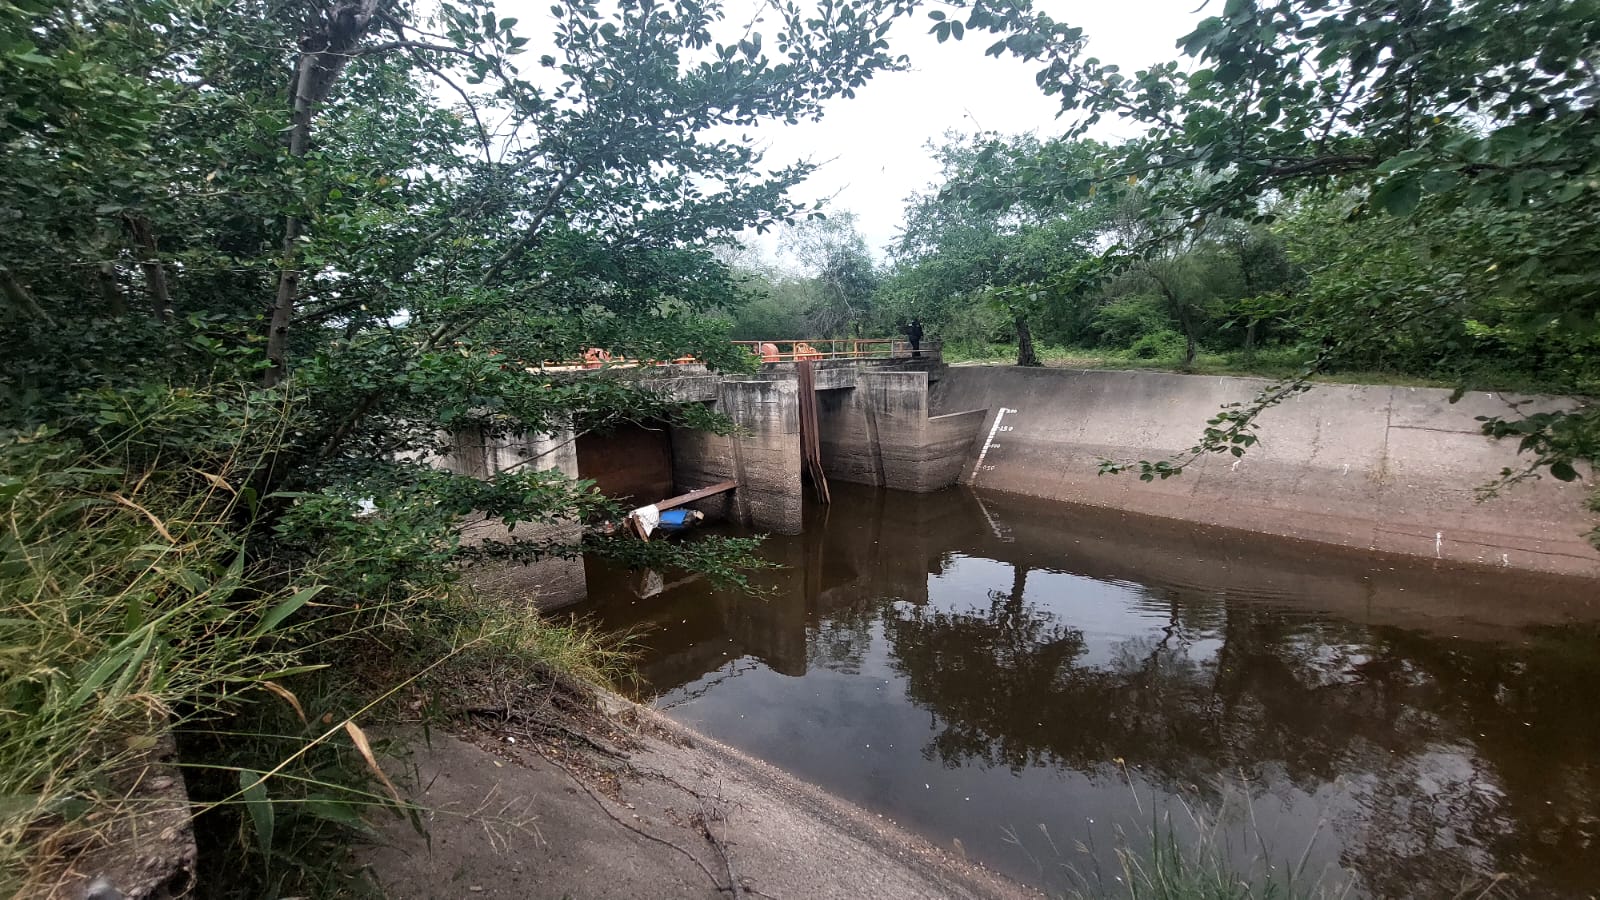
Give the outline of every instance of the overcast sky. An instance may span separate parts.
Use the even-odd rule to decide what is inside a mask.
[[[1033,80],[1037,66],[1006,56],[998,59],[982,55],[995,38],[981,33],[941,44],[925,31],[931,22],[920,19],[897,24],[890,37],[892,50],[910,55],[913,70],[878,76],[852,99],[834,99],[822,122],[762,128],[754,133],[767,149],[769,164],[807,158],[826,163],[799,192],[801,200],[833,196],[832,207],[853,211],[870,246],[879,254],[898,232],[906,196],[926,188],[939,172],[925,147],[930,140],[939,140],[948,130],[1053,133],[1059,130],[1057,100],[1044,96]],[[1085,29],[1090,54],[1122,66],[1127,74],[1152,63],[1176,58],[1175,42],[1206,14],[1199,0],[1125,0],[1116,3],[1061,0],[1046,0],[1040,5],[1055,18]],[[1115,123],[1102,123],[1093,134],[1104,139],[1123,137]]]
[[[983,55],[995,36],[979,33],[941,44],[927,32],[932,23],[920,11],[915,18],[898,21],[888,36],[892,52],[910,56],[911,70],[879,75],[849,99],[835,97],[822,121],[786,126],[776,122],[750,132],[767,152],[765,164],[775,169],[806,158],[824,165],[796,195],[807,202],[832,197],[831,209],[853,211],[870,247],[879,257],[898,232],[906,197],[927,188],[939,172],[925,145],[951,132],[995,131],[1008,134],[1036,131],[1045,136],[1061,131],[1058,102],[1045,96],[1034,83],[1035,64]],[[1175,42],[1203,16],[1202,0],[1035,0],[1051,17],[1085,29],[1089,54],[1121,66],[1126,73],[1176,57]],[[540,72],[532,61],[553,49],[550,29],[529,26],[536,22],[551,23],[547,0],[499,0],[500,14],[518,16],[524,24],[519,32],[533,40],[523,60],[524,75],[538,80]],[[748,21],[765,0],[727,0],[729,28]],[[1092,134],[1101,139],[1126,137],[1115,122],[1102,122]],[[780,237],[751,238],[769,258],[774,255]]]

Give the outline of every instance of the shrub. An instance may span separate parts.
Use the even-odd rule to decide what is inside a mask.
[[[1163,329],[1143,336],[1134,341],[1130,347],[1130,351],[1134,358],[1151,360],[1181,358],[1185,352],[1186,342],[1184,336],[1169,329]]]
[[[7,882],[24,885],[50,879],[54,865],[102,835],[125,834],[138,808],[126,773],[156,747],[167,730],[228,717],[253,700],[289,693],[279,683],[297,665],[296,639],[307,626],[293,615],[312,601],[318,589],[295,580],[272,579],[245,551],[250,517],[232,469],[165,475],[156,470],[128,471],[44,430],[11,435],[0,447],[0,636],[7,651],[0,659],[0,687],[6,724],[0,746],[0,871]]]
[[[1113,300],[1100,307],[1091,320],[1090,328],[1103,346],[1128,347],[1140,338],[1157,332],[1171,330],[1171,318],[1163,301],[1158,297],[1146,295],[1130,295]]]

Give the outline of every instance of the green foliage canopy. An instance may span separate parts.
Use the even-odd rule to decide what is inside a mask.
[[[1020,196],[1082,198],[1097,190],[1134,183],[1162,224],[1140,253],[1221,222],[1270,218],[1275,203],[1314,196],[1343,205],[1346,218],[1369,222],[1405,249],[1368,258],[1364,273],[1342,264],[1311,274],[1316,305],[1299,311],[1324,340],[1319,367],[1347,352],[1360,355],[1397,330],[1451,333],[1467,330],[1541,353],[1591,353],[1600,324],[1600,281],[1593,270],[1600,243],[1600,90],[1592,48],[1600,43],[1600,6],[1591,0],[1404,0],[1230,0],[1177,43],[1183,57],[1131,74],[1084,53],[1083,31],[1023,4],[967,3],[964,23],[934,15],[931,29],[943,39],[983,30],[1000,36],[988,52],[1038,62],[1037,80],[1072,119],[1069,141],[1108,115],[1139,126],[1143,133],[1084,166],[1066,167],[1043,161],[1010,179],[976,179],[959,190],[976,203],[1002,207]],[[1519,434],[1532,462],[1519,474],[1576,478],[1574,463],[1600,451],[1600,414],[1592,405],[1568,415],[1484,423],[1489,434]],[[1254,415],[1281,394],[1270,393],[1248,409],[1225,412],[1194,452],[1234,450],[1253,426]]]
[[[18,504],[57,502],[23,490],[35,466],[85,458],[95,470],[63,487],[64,533],[16,543],[15,576],[40,571],[96,526],[78,494],[93,491],[135,553],[185,554],[184,572],[248,571],[249,585],[209,596],[204,579],[183,575],[181,594],[153,575],[149,592],[200,615],[195,631],[157,633],[132,587],[97,584],[66,597],[93,634],[69,648],[44,628],[22,676],[106,670],[89,651],[124,665],[128,646],[159,647],[158,677],[178,687],[125,697],[90,678],[72,690],[151,713],[161,704],[233,714],[238,704],[199,705],[215,690],[260,697],[258,680],[307,676],[317,655],[342,667],[335,692],[353,687],[351,635],[401,635],[385,654],[423,647],[438,661],[484,636],[438,651],[420,639],[424,620],[465,621],[452,590],[459,561],[497,553],[518,558],[607,548],[633,563],[687,566],[737,581],[748,543],[618,546],[561,539],[463,549],[458,530],[468,512],[519,523],[570,525],[619,512],[587,484],[522,466],[482,481],[429,464],[457,436],[600,428],[634,418],[723,427],[698,405],[675,406],[627,371],[567,377],[540,367],[598,347],[645,362],[692,354],[720,368],[748,365],[711,312],[732,298],[734,279],[710,251],[744,229],[766,229],[810,210],[786,196],[811,166],[768,164],[742,129],[820,116],[824,103],[901,64],[884,39],[907,0],[770,5],[765,24],[733,20],[718,0],[558,0],[543,23],[517,23],[484,0],[421,4],[405,0],[129,0],[72,4],[0,0],[0,408],[0,458]],[[265,779],[234,760],[244,775],[216,795],[224,809],[249,804],[263,861],[283,860],[288,811],[271,831],[268,798],[292,794],[294,817],[330,809],[298,774]],[[120,720],[75,735],[85,743],[73,778],[22,773],[9,790],[56,816],[62,797],[118,761],[90,757],[123,745]],[[281,594],[290,598],[244,636],[283,641],[240,658],[218,636]],[[25,863],[12,840],[48,824],[27,804],[6,810],[3,876]],[[161,521],[199,506],[195,539],[179,541]],[[241,721],[224,745],[269,728]],[[27,723],[17,742],[58,740]],[[7,607],[12,619],[73,620]],[[310,893],[280,882],[263,893]],[[104,822],[130,807],[108,802]]]
[[[892,0],[809,11],[785,5],[771,28],[740,28],[717,2],[563,2],[551,7],[549,51],[533,61],[526,29],[479,0],[428,7],[376,0],[228,4],[175,0],[65,7],[25,0],[0,5],[0,220],[12,238],[0,252],[0,346],[13,362],[0,379],[6,423],[35,425],[75,414],[86,392],[253,381],[303,396],[288,453],[309,467],[436,447],[438,433],[469,426],[532,430],[575,417],[586,422],[670,414],[644,387],[619,376],[558,383],[527,370],[543,361],[577,358],[590,346],[646,361],[693,354],[716,366],[744,365],[706,311],[727,304],[734,282],[709,250],[739,231],[790,221],[805,208],[786,197],[811,166],[766,167],[760,153],[728,130],[821,115],[824,100],[852,92],[876,72],[900,66],[883,37],[904,4]],[[304,487],[309,468],[277,467],[272,480]]]

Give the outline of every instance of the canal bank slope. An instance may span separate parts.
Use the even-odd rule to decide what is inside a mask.
[[[1508,416],[1560,407],[1564,400],[1475,391],[1451,404],[1448,390],[1390,386],[1321,384],[1262,414],[1259,441],[1242,459],[1209,454],[1178,477],[1146,484],[1133,475],[1099,476],[1099,460],[1158,460],[1179,454],[1197,441],[1208,420],[1227,404],[1247,404],[1271,382],[1260,379],[1147,372],[955,366],[934,386],[930,400],[932,414],[987,407],[990,413],[962,479],[975,487],[1079,503],[1357,548],[1469,563],[1600,578],[1600,554],[1584,537],[1597,523],[1586,505],[1590,483],[1561,483],[1549,478],[1516,485],[1490,501],[1478,502],[1474,490],[1518,463],[1514,443],[1482,436],[1478,416]]]
[[[602,695],[603,724],[591,721],[528,728],[477,719],[458,734],[410,735],[413,754],[405,774],[415,802],[424,808],[425,837],[404,821],[391,820],[382,828],[383,843],[362,852],[362,861],[389,897],[404,900],[443,898],[641,898],[736,897],[1006,900],[1041,896],[810,785],[615,695]]]

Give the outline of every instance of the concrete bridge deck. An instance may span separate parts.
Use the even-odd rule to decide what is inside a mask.
[[[914,352],[905,341],[759,342],[766,360],[754,374],[717,373],[693,361],[646,367],[630,363],[559,367],[554,371],[605,371],[613,367],[646,368],[641,379],[677,403],[705,403],[731,418],[738,430],[727,436],[652,423],[623,426],[604,434],[577,434],[569,427],[550,434],[486,439],[481,435],[458,434],[454,452],[441,463],[455,471],[486,477],[539,460],[538,467],[594,480],[605,494],[644,503],[732,478],[740,489],[696,504],[707,516],[736,518],[758,529],[780,533],[798,533],[803,502],[800,365],[812,369],[822,467],[828,479],[913,491],[931,491],[954,485],[983,423],[986,409],[930,417],[930,385],[942,377],[945,367],[936,341]]]

